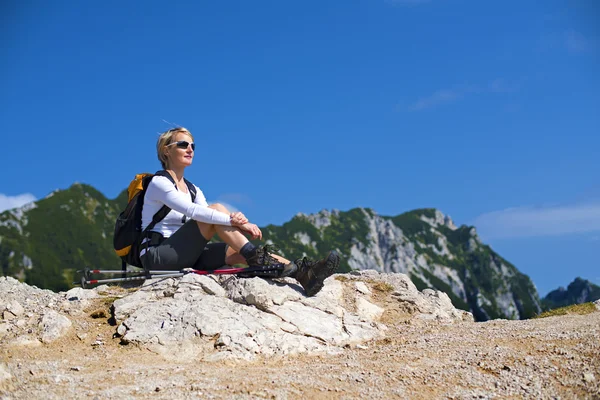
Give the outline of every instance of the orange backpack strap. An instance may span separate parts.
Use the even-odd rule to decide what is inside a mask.
[[[128,189],[128,202],[139,192],[143,190],[143,184],[144,178],[153,174],[147,173],[142,173],[140,174],[136,174],[134,179],[130,182]]]

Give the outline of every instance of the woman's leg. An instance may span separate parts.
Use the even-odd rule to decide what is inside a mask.
[[[245,244],[249,242],[247,238],[238,228],[229,226],[209,224],[198,222],[197,223],[202,234],[206,239],[210,240],[216,233],[223,241],[229,245],[226,257],[226,262],[228,265],[241,264],[247,264],[246,259],[238,252]],[[208,207],[228,214],[231,213],[223,205],[216,203]],[[289,264],[290,261],[280,256],[272,255],[275,259],[284,264]]]
[[[196,221],[203,237],[209,240],[216,234],[233,249],[238,252],[249,240],[244,236],[240,230],[235,227],[220,225],[209,224]]]
[[[226,264],[230,265],[241,264],[247,264],[246,260],[241,254],[230,246],[227,250],[226,255]],[[271,256],[281,263],[285,264],[289,264],[291,262],[280,255],[271,254]]]
[[[305,290],[307,296],[312,296],[321,290],[324,285],[324,280],[333,274],[339,265],[340,259],[336,251],[331,251],[324,259],[314,262],[309,261],[305,258],[301,260],[297,260],[293,263],[280,256],[269,254],[267,255],[286,265],[282,272],[285,276],[289,276],[295,278]],[[226,254],[226,264],[233,265],[239,263],[247,264],[246,260],[238,251],[249,241],[241,231],[235,227],[198,223],[201,233],[205,238],[210,240],[215,233],[218,233],[220,238],[230,246]],[[216,203],[208,207],[230,214],[228,210],[220,204]]]

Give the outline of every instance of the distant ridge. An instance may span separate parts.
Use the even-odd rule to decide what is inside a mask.
[[[588,302],[593,302],[600,299],[600,287],[583,278],[577,277],[569,284],[567,288],[561,287],[548,293],[542,300],[543,309],[551,309],[576,304],[580,304]]]
[[[347,211],[325,210],[309,215],[300,213],[281,226],[271,225],[262,228],[264,237],[279,246],[284,256],[293,259],[304,255],[316,258],[330,249],[337,249],[342,257],[340,272],[371,269],[383,272],[405,272],[420,290],[432,288],[446,292],[456,307],[472,312],[476,319],[481,321],[495,318],[520,319],[532,317],[542,310],[537,290],[530,279],[480,240],[474,227],[462,225],[457,227],[450,217],[435,209],[430,208],[418,209],[394,216],[379,216],[374,210],[367,208],[355,208]],[[57,190],[45,198],[20,208],[0,213],[0,264],[3,275],[15,277],[32,285],[57,291],[69,289],[78,278],[76,271],[87,266],[104,269],[120,269],[120,261],[112,249],[112,237],[115,219],[126,203],[126,190],[111,201],[90,185],[77,183],[65,190]]]

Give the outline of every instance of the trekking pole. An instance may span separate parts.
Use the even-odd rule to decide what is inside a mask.
[[[150,275],[145,271],[133,271],[111,270],[94,270],[87,268],[76,271],[83,274],[82,275],[80,282],[73,282],[73,285],[81,285],[82,288],[86,288],[90,284],[104,283],[129,281],[134,280],[140,280],[143,276],[145,280]],[[105,274],[109,275],[113,274],[122,274],[120,278],[104,279],[98,280],[91,277],[92,274]],[[181,271],[172,271],[151,271],[155,274],[168,274],[181,273]],[[128,274],[145,274],[143,275],[138,275],[128,276]],[[131,278],[139,278],[137,279],[129,279]]]
[[[124,272],[121,270],[92,270],[87,268],[82,271],[76,271],[82,273],[82,276],[80,282],[73,282],[74,286],[80,284],[82,288],[86,288],[90,285],[107,283],[122,282],[141,280],[150,279],[158,277],[179,277],[185,274],[181,271],[172,270],[164,271],[152,271],[152,275],[144,271],[128,271]],[[122,274],[121,278],[99,279],[93,279],[91,274],[100,274],[113,275]],[[126,276],[129,274],[137,274],[130,276]]]
[[[86,268],[83,272],[83,275],[80,284],[83,289],[90,285],[109,283],[137,281],[141,280],[161,278],[181,277],[189,273],[193,273],[199,275],[216,275],[235,274],[250,275],[254,273],[263,273],[263,276],[274,276],[272,272],[282,270],[284,266],[283,264],[278,264],[274,265],[259,267],[261,266],[239,267],[241,268],[230,267],[211,270],[205,270],[185,269],[181,271],[132,271],[126,273],[144,274],[134,276],[105,279],[91,279],[90,274],[96,274],[100,273],[109,274],[122,274],[121,270],[91,270]],[[245,278],[250,276],[241,276]],[[268,271],[272,273],[270,275]]]
[[[123,272],[120,270],[85,270],[83,271],[77,271],[79,272],[83,272],[85,273],[87,271],[88,274],[120,274]],[[164,274],[181,273],[181,271],[173,270],[154,270],[150,271],[153,275],[156,274]],[[146,271],[141,270],[139,271],[128,271],[125,273],[130,274],[146,274]]]
[[[99,279],[91,279],[87,280],[83,278],[81,282],[83,288],[85,288],[89,285],[120,282],[126,282],[143,280],[150,279],[158,278],[181,277],[187,273],[181,272],[177,272],[171,271],[170,270],[171,274],[161,274],[146,276],[148,275],[132,276],[123,278]],[[117,273],[122,273],[122,271],[117,271]]]

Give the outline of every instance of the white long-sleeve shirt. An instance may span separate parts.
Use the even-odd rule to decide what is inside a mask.
[[[167,178],[163,176],[154,176],[149,184],[145,195],[142,213],[142,230],[146,228],[151,222],[153,217],[160,209],[163,205],[167,205],[171,210],[164,219],[155,225],[152,231],[161,233],[166,238],[170,236],[184,224],[183,219],[184,215],[188,218],[198,221],[213,224],[230,226],[230,215],[210,208],[202,191],[196,185],[196,195],[194,203],[191,199],[191,193],[186,194],[177,190],[176,186]]]

